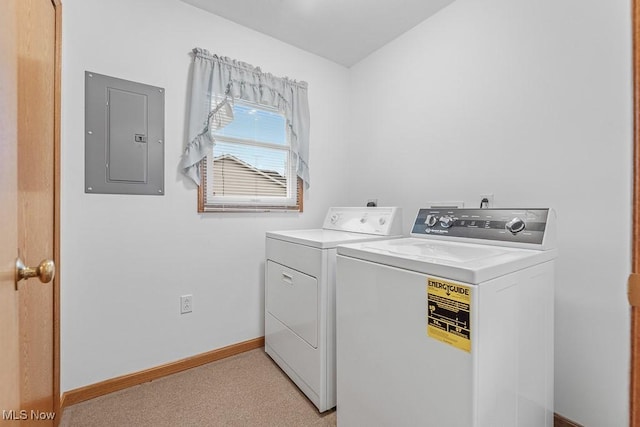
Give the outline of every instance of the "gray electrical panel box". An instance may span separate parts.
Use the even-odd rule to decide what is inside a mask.
[[[157,87],[106,76],[91,72],[85,72],[85,193],[155,195],[164,195],[164,89]]]

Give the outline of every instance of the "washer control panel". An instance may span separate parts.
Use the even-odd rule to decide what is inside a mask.
[[[383,235],[402,235],[402,216],[401,209],[396,207],[331,207],[325,218],[323,229],[337,230],[341,231]]]
[[[424,208],[419,210],[411,232],[413,236],[419,237],[432,236],[444,236],[456,238],[476,239],[537,244],[542,244],[549,216],[549,209],[480,209]]]

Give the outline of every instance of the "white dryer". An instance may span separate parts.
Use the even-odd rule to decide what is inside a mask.
[[[350,244],[338,247],[337,266],[337,422],[341,426],[549,427],[553,426],[553,360],[555,227],[555,213],[549,209],[420,209],[412,229],[412,237],[387,241]]]
[[[335,360],[335,278],[336,248],[337,244],[384,239],[402,236],[401,208],[391,207],[341,208],[333,207],[327,212],[322,229],[277,231],[266,233],[265,320],[265,351],[322,412],[332,408],[336,405]]]

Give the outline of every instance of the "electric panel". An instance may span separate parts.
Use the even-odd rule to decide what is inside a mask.
[[[162,88],[111,77],[87,71],[85,75],[85,193],[155,195],[164,195],[164,89]]]

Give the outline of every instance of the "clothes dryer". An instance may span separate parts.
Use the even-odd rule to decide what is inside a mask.
[[[413,225],[411,237],[386,241],[350,244],[338,247],[336,296],[337,310],[337,419],[340,426],[361,426],[548,427],[553,426],[553,360],[555,227],[555,212],[549,209],[421,209]]]
[[[276,231],[266,233],[265,318],[265,351],[322,412],[336,406],[335,359],[335,278],[336,248],[338,244],[385,239],[402,236],[402,215],[400,207],[376,207],[354,208],[332,207],[328,211],[321,229]]]

